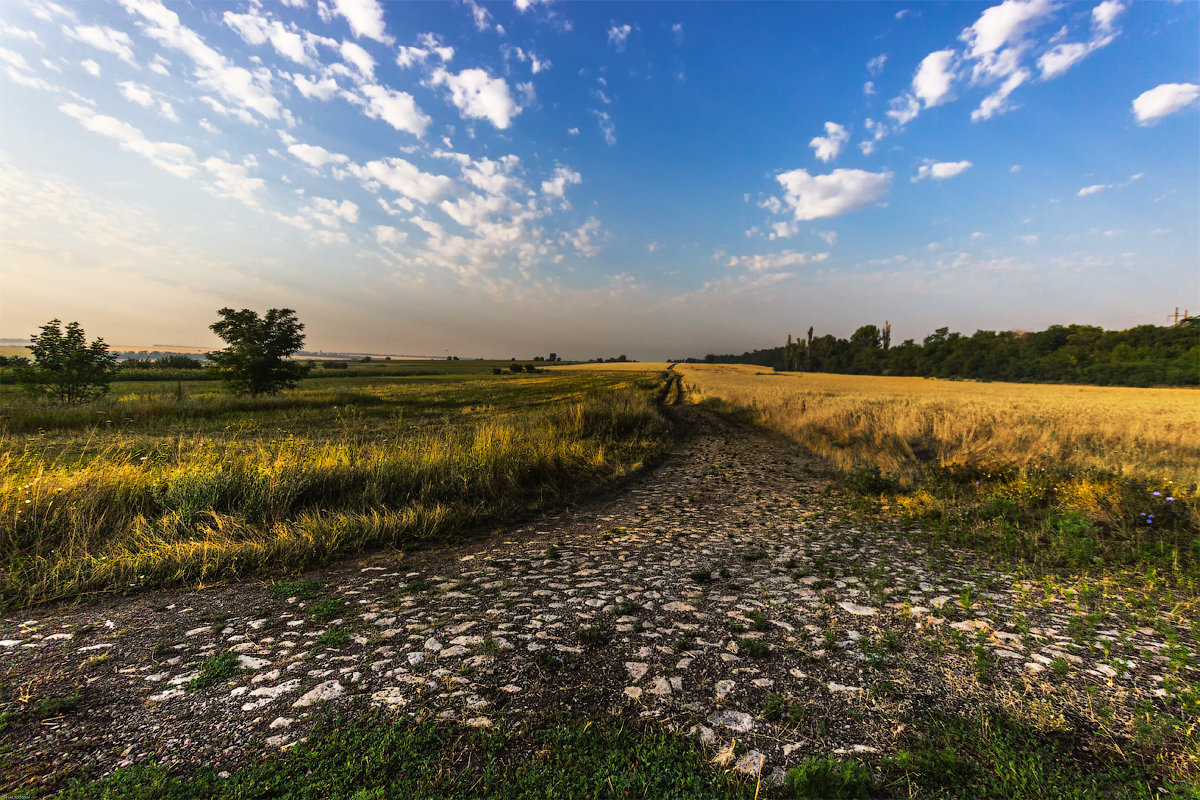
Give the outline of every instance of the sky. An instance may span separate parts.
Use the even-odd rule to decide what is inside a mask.
[[[770,347],[808,329],[846,337],[862,324],[892,323],[894,342],[936,330],[1035,330],[1062,322],[1121,328],[1166,321],[1176,306],[1200,312],[1200,2],[1006,0],[999,4],[964,2],[384,2],[364,0],[5,2],[0,3],[0,337],[24,338],[55,317],[113,343],[220,346],[208,328],[221,308],[294,308],[313,350],[508,358],[612,356],[654,360]]]

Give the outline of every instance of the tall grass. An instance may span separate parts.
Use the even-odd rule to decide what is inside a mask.
[[[987,383],[823,374],[777,374],[739,365],[682,365],[677,366],[695,401],[735,406],[757,423],[783,433],[841,468],[851,486],[868,495],[888,495],[901,513],[938,524],[962,543],[984,543],[1007,554],[1053,566],[1083,568],[1098,564],[1160,562],[1196,589],[1196,569],[1200,561],[1200,510],[1196,485],[1200,475],[1200,393],[1195,390]]]
[[[362,425],[358,407],[324,415],[329,428],[267,438],[241,435],[251,425],[173,436],[122,435],[96,428],[66,441],[44,436],[11,437],[0,461],[0,594],[8,603],[37,601],[91,589],[117,589],[234,577],[267,567],[275,571],[299,568],[382,545],[396,545],[459,534],[469,526],[552,503],[635,470],[664,445],[665,425],[646,389],[610,382],[611,392],[580,396],[569,392],[527,407],[511,397],[509,407],[408,425],[393,416]],[[437,391],[426,391],[425,400],[437,401]]]

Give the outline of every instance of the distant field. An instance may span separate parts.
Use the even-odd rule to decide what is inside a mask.
[[[0,356],[9,357],[18,356],[27,358],[32,356],[28,347],[12,346],[0,346]]]
[[[899,473],[929,464],[1002,462],[1023,467],[1036,465],[1108,470],[1191,484],[1200,479],[1200,391],[1192,389],[1158,389],[974,382],[807,373],[776,373],[753,366],[680,364],[677,368],[697,399],[712,397],[755,409],[762,422],[788,435],[845,468],[868,464]]]
[[[782,433],[829,460],[843,472],[842,485],[879,502],[879,510],[921,521],[935,535],[1049,568],[1076,571],[1126,567],[1164,577],[1191,598],[1200,600],[1200,412],[1198,390],[963,382],[916,378],[776,373],[747,365],[677,365],[693,401],[726,408]]]
[[[0,418],[0,606],[117,587],[163,585],[221,579],[254,572],[298,569],[373,547],[458,536],[472,526],[525,513],[595,487],[639,468],[665,446],[666,427],[652,400],[657,381],[609,374],[480,375],[478,362],[454,362],[458,374],[388,377],[351,375],[305,382],[293,392],[254,399],[228,396],[215,382],[118,382],[107,400],[75,407],[46,406],[8,394]]]

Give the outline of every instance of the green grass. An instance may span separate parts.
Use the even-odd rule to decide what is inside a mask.
[[[198,675],[186,684],[186,689],[191,690],[204,689],[218,684],[242,672],[237,654],[230,651],[213,657],[207,660],[202,664]]]
[[[196,798],[323,800],[327,798],[441,800],[460,798],[628,798],[667,799],[754,798],[754,783],[710,766],[706,752],[694,742],[674,735],[654,732],[631,720],[617,719],[593,724],[554,718],[508,731],[473,731],[441,723],[390,722],[382,718],[349,723],[333,722],[289,752],[254,763],[221,780],[208,768],[188,776],[173,775],[162,767],[127,767],[102,781],[74,786],[62,795],[73,800],[189,800]]]
[[[212,394],[115,397],[103,403],[77,407],[13,405],[0,426],[0,601],[10,606],[75,595],[83,591],[137,588],[241,578],[254,572],[295,572],[380,546],[406,546],[458,537],[473,527],[526,515],[625,477],[659,455],[667,446],[668,426],[651,400],[657,381],[643,376],[579,372],[515,376],[460,375],[315,381],[284,395],[253,400]]]

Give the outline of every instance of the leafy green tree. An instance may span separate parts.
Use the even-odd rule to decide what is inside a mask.
[[[229,347],[208,354],[208,358],[235,392],[252,396],[277,393],[283,389],[293,387],[307,372],[306,365],[286,358],[301,348],[304,342],[303,325],[297,319],[292,309],[270,309],[263,318],[249,308],[236,311],[230,308],[222,308],[218,312],[222,319],[209,326]]]
[[[109,347],[100,337],[89,345],[78,322],[70,322],[63,331],[60,319],[54,319],[41,327],[41,334],[32,335],[30,349],[33,356],[32,363],[17,364],[15,379],[29,393],[36,396],[51,397],[63,402],[74,404],[89,401],[106,393],[115,375],[116,353],[109,353]]]

